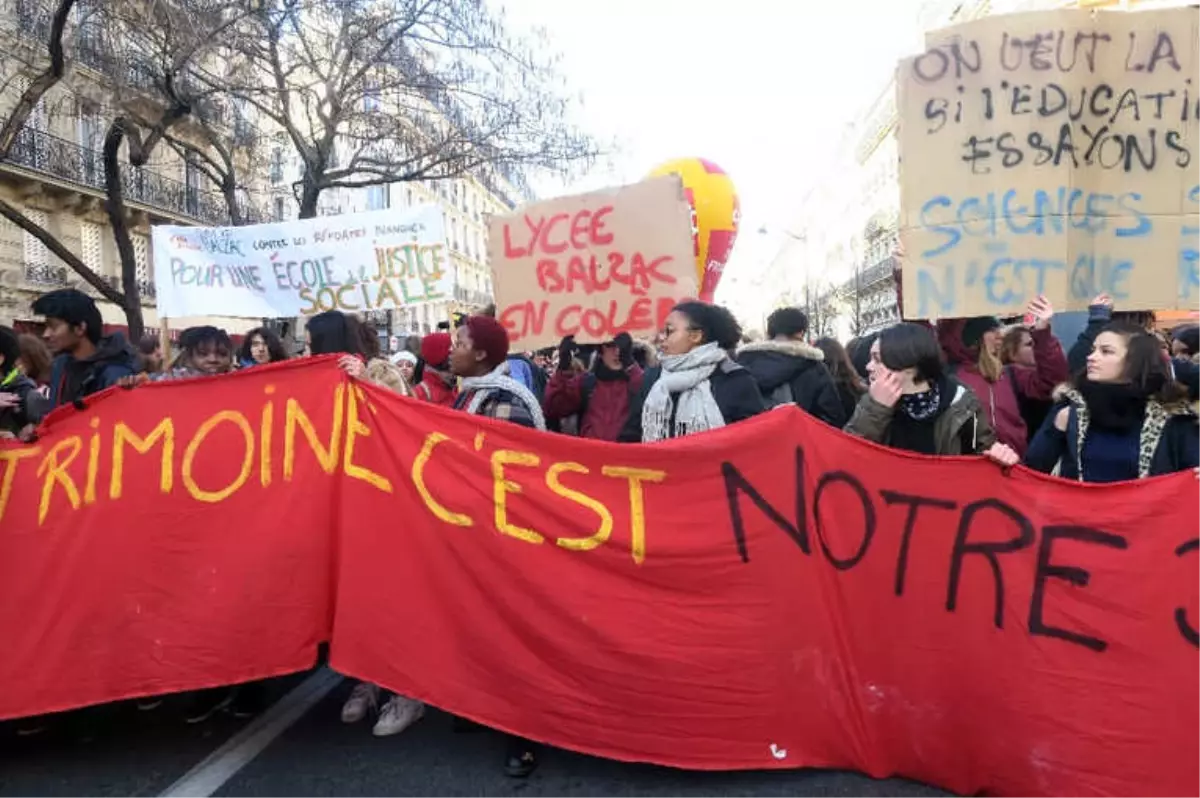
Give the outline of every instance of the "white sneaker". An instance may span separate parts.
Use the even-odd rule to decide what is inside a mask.
[[[373,729],[373,734],[378,737],[394,735],[401,732],[423,717],[425,710],[425,705],[421,702],[397,694],[392,696],[383,707],[378,720]]]
[[[353,689],[349,697],[343,706],[341,713],[342,723],[356,723],[364,719],[369,712],[374,710],[378,705],[380,690],[378,686],[364,682],[359,682]]]

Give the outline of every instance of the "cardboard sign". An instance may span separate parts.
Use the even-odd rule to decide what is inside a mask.
[[[497,318],[505,325],[515,348],[530,349],[557,344],[564,336],[573,335],[580,342],[601,343],[624,331],[636,337],[649,337],[661,327],[674,304],[696,296],[696,274],[689,207],[679,177],[671,175],[624,187],[556,199],[527,206],[512,215],[493,217],[489,223],[489,247],[497,304]]]
[[[1198,10],[1194,7],[1132,14],[1061,11],[1001,16],[968,23],[929,35],[926,53],[900,62],[897,81],[901,126],[901,234],[906,253],[903,280],[907,318],[1018,314],[1030,298],[1045,293],[1059,310],[1084,309],[1095,295],[1107,292],[1120,310],[1192,308],[1200,298],[1200,223],[1200,68],[1197,57]]]
[[[216,315],[252,318],[306,316],[329,310],[352,312],[391,309],[452,299],[455,274],[445,242],[444,215],[438,206],[428,205],[406,210],[392,209],[251,226],[212,228],[155,225],[152,235],[158,315],[169,317]]]

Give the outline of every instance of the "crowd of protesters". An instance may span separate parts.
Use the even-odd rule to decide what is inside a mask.
[[[1007,323],[992,317],[942,320],[935,324],[905,322],[843,344],[831,338],[810,339],[807,315],[797,308],[780,308],[768,318],[766,341],[747,342],[734,315],[720,306],[690,300],[676,306],[653,341],[636,341],[626,332],[600,344],[581,344],[568,336],[556,347],[535,352],[512,352],[508,333],[491,308],[456,320],[453,330],[409,337],[385,355],[375,332],[354,316],[330,310],[307,319],[304,355],[336,355],[345,373],[418,400],[539,430],[611,442],[654,443],[732,425],[777,407],[794,405],[827,425],[889,447],[925,455],[984,455],[1007,467],[1022,462],[1032,468],[1082,482],[1115,482],[1200,467],[1196,404],[1200,390],[1200,327],[1187,324],[1160,338],[1149,313],[1114,313],[1111,298],[1100,295],[1090,307],[1088,326],[1066,353],[1050,329],[1054,309],[1043,296],[1031,301],[1023,318]],[[267,326],[247,332],[239,349],[225,330],[205,325],[183,330],[169,364],[155,337],[131,347],[120,333],[103,336],[100,313],[91,297],[68,288],[40,296],[32,310],[46,319],[42,340],[0,326],[0,435],[31,441],[47,412],[116,385],[132,388],[146,382],[209,377],[289,359],[286,344]],[[341,712],[347,724],[373,717],[377,736],[397,734],[424,716],[423,703],[364,683],[355,686]],[[248,716],[258,711],[262,693],[250,685],[197,692],[186,719],[199,723],[220,710]],[[528,776],[538,764],[535,744],[512,736],[504,768],[512,777]],[[145,699],[138,706],[149,710],[160,702]]]

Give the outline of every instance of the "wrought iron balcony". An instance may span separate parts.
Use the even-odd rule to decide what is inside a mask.
[[[20,131],[4,162],[88,188],[103,194],[105,190],[105,172],[101,152],[26,126]],[[122,170],[122,185],[126,202],[140,204],[158,212],[191,219],[210,225],[228,224],[228,211],[222,196],[187,186],[182,182],[156,173],[145,167],[126,166]]]
[[[489,304],[493,301],[493,297],[485,292],[467,288],[462,286],[455,286],[454,295],[456,300],[468,304],[481,306]]]
[[[24,263],[23,268],[24,279],[29,285],[51,287],[60,287],[66,285],[69,268],[65,266],[46,264],[38,264]]]
[[[137,279],[137,283],[139,295],[143,302],[151,301],[156,298],[156,287],[154,282],[148,279]],[[108,275],[103,279],[118,291],[124,291],[122,277],[118,275]]]

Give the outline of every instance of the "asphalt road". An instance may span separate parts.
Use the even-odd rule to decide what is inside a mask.
[[[553,749],[543,751],[539,770],[525,782],[508,779],[502,774],[503,742],[493,733],[455,734],[450,717],[434,710],[402,735],[380,739],[372,737],[368,721],[351,727],[339,722],[340,707],[351,686],[346,681],[334,684],[332,675],[318,673],[273,680],[269,686],[270,708],[256,720],[241,721],[223,713],[201,724],[184,723],[182,697],[146,713],[131,704],[113,705],[60,717],[45,731],[33,737],[18,737],[16,723],[0,724],[0,795],[93,796],[185,794],[262,796],[387,795],[665,795],[813,795],[945,795],[936,788],[896,779],[879,781],[854,773],[812,770],[726,773],[693,773],[652,766],[617,763]],[[309,701],[297,703],[298,694],[307,694]]]

